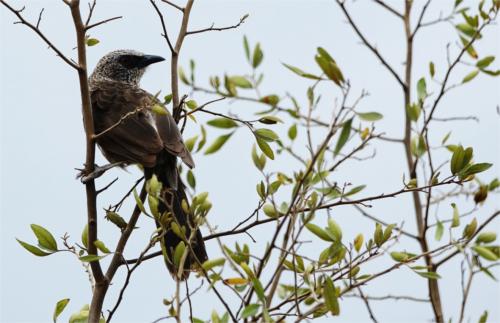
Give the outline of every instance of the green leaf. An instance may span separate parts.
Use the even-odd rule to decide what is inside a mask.
[[[186,245],[185,245],[184,241],[180,241],[175,248],[174,252],[173,261],[175,266],[179,267],[180,265],[181,259],[186,249]]]
[[[140,198],[140,197],[135,189],[133,191],[133,196],[134,194],[135,201],[138,207],[141,211],[142,213],[147,214],[146,210],[145,209],[144,205]]]
[[[109,221],[116,225],[116,226],[122,230],[126,228],[127,224],[123,217],[121,217],[118,213],[111,211],[107,210],[106,213],[105,218]]]
[[[284,66],[299,76],[311,79],[320,80],[321,78],[321,77],[308,73],[302,70],[301,69],[285,63],[282,63]]]
[[[479,74],[479,70],[475,70],[473,71],[468,74],[463,78],[462,83],[466,83],[472,80]]]
[[[259,99],[259,101],[272,106],[276,106],[279,102],[280,100],[279,96],[275,95],[276,94],[272,94],[263,97]]]
[[[203,125],[201,125],[200,128],[202,134],[202,138],[201,139],[198,143],[197,152],[201,150],[204,146],[206,142],[206,131]]]
[[[451,130],[450,132],[448,132],[442,140],[441,143],[443,145],[446,143],[449,138],[451,134]]]
[[[56,304],[56,306],[54,310],[53,317],[53,322],[56,323],[58,316],[62,313],[69,302],[71,300],[68,298],[60,300]]]
[[[266,156],[272,160],[274,160],[274,153],[270,146],[269,145],[264,139],[257,137],[256,136],[256,140],[258,145],[261,150]]]
[[[418,99],[422,101],[427,97],[427,91],[425,78],[422,78],[418,81],[417,86],[417,91]]]
[[[343,195],[345,197],[351,196],[357,193],[358,193],[363,190],[366,186],[367,185],[359,185],[361,186],[357,186],[353,188]]]
[[[330,61],[319,55],[315,55],[315,59],[318,65],[326,76],[335,83],[340,86],[343,82],[343,76],[340,70],[336,64]]]
[[[500,187],[500,180],[497,178],[494,179],[489,183],[488,188],[489,191],[493,191],[497,188]]]
[[[477,226],[477,222],[476,218],[473,218],[473,219],[470,223],[465,226],[462,237],[467,239],[471,239],[471,238],[474,234],[476,232]]]
[[[451,205],[453,209],[453,213],[452,220],[451,228],[457,227],[460,225],[460,221],[459,212],[457,207],[455,203],[452,203]]]
[[[207,122],[207,124],[213,127],[227,129],[237,127],[238,125],[234,120],[226,118],[220,117],[222,118],[216,118],[211,120]]]
[[[363,233],[362,235],[361,233],[357,235],[354,240],[354,246],[356,251],[359,252],[362,246],[364,239]]]
[[[260,304],[250,304],[244,308],[242,312],[241,317],[243,319],[254,316],[258,311],[260,307]]]
[[[415,272],[419,275],[425,278],[430,279],[440,279],[441,277],[440,275],[435,272]]]
[[[226,143],[228,139],[232,136],[233,132],[228,134],[220,136],[207,148],[204,154],[206,155],[215,153],[216,152]]]
[[[263,210],[265,214],[269,217],[273,218],[277,218],[279,214],[273,205],[269,204],[265,204],[263,207]]]
[[[478,58],[478,54],[475,49],[469,41],[470,40],[465,39],[464,37],[460,36],[460,39],[464,47],[469,55],[470,56],[475,59],[477,59]]]
[[[234,83],[235,86],[242,88],[249,89],[253,87],[252,83],[246,78],[243,76],[231,76],[230,79],[232,83]]]
[[[474,36],[476,32],[475,28],[474,28],[468,24],[464,23],[460,23],[462,24],[458,24],[455,26],[457,30],[470,37],[472,37]]]
[[[186,148],[187,148],[191,153],[193,149],[195,144],[198,137],[198,135],[195,136],[190,138],[185,141]]]
[[[254,132],[255,136],[266,141],[270,142],[275,141],[279,139],[278,135],[273,131],[269,129],[262,128],[260,129],[256,129]]]
[[[461,178],[465,178],[468,176],[482,172],[483,172],[489,169],[492,165],[493,164],[487,163],[476,163],[478,164],[473,164],[468,166],[462,170],[461,170],[459,174]]]
[[[436,227],[435,235],[435,239],[436,241],[440,241],[442,237],[444,231],[444,227],[442,222],[440,221],[438,221]]]
[[[450,169],[452,174],[455,175],[463,168],[463,163],[465,155],[465,151],[461,145],[460,145],[456,147],[454,152],[453,152],[450,164]]]
[[[254,49],[253,56],[252,64],[253,68],[257,68],[261,63],[263,59],[264,54],[263,53],[260,46],[260,43],[257,43]]]
[[[349,138],[351,132],[351,128],[353,119],[351,118],[344,123],[339,137],[336,145],[334,151],[334,155],[338,155],[338,154]]]
[[[44,251],[37,247],[27,243],[16,238],[16,239],[21,245],[23,247],[28,251],[33,254],[40,257],[51,255],[53,253],[48,253]]]
[[[38,240],[39,245],[44,248],[51,251],[57,251],[57,243],[55,239],[51,233],[47,230],[41,226],[35,224],[31,224],[31,228]]]
[[[252,148],[252,159],[254,163],[254,164],[261,172],[264,168],[266,163],[266,159],[264,155],[258,156],[255,144],[254,144]]]
[[[83,245],[87,248],[88,248],[88,223],[87,223],[84,228],[81,235],[81,240]]]
[[[483,232],[478,235],[476,239],[476,243],[490,243],[494,241],[495,241],[497,236],[495,232]]]
[[[164,104],[167,105],[172,101],[173,95],[174,94],[169,94],[165,96],[164,99]]]
[[[490,261],[494,261],[498,260],[498,259],[497,255],[487,248],[486,247],[478,246],[473,246],[472,249],[480,256],[485,259]]]
[[[103,242],[99,240],[95,240],[94,243],[94,244],[101,252],[106,253],[111,253],[111,251],[105,246],[104,242]]]
[[[486,323],[488,318],[488,311],[484,311],[479,320],[478,323]]]
[[[193,110],[191,109],[196,109],[198,106],[197,102],[194,100],[189,100],[185,102],[186,106],[190,109]]]
[[[216,267],[223,266],[226,260],[225,258],[218,258],[214,259],[210,259],[206,261],[202,264],[202,268],[206,271],[208,271],[213,268]]]
[[[495,59],[495,57],[493,56],[487,56],[482,59],[478,61],[477,60],[476,67],[478,67],[479,69],[483,69],[489,66]]]
[[[376,227],[374,233],[374,240],[375,244],[379,247],[383,244],[383,232],[382,227],[380,223],[376,223]]]
[[[333,242],[334,240],[327,232],[318,226],[312,223],[308,223],[304,226],[310,231],[321,239],[326,241]]]
[[[101,256],[95,255],[87,255],[79,258],[80,261],[85,262],[89,262],[98,261],[107,256],[105,255]]]
[[[391,258],[397,262],[403,262],[407,261],[410,257],[410,255],[405,252],[397,252],[395,251],[390,253]]]
[[[411,150],[414,156],[419,157],[423,156],[427,150],[427,145],[425,141],[425,139],[423,135],[421,135],[417,137],[413,137],[411,141]]]
[[[377,112],[368,112],[364,113],[357,113],[357,114],[360,118],[361,119],[365,121],[377,121],[383,118],[383,115]]]
[[[433,62],[431,61],[429,64],[429,70],[431,78],[433,78],[435,74],[435,66]]]
[[[87,38],[86,41],[86,45],[90,47],[94,46],[98,44],[99,44],[100,41],[98,39],[94,38]]]
[[[192,171],[190,170],[188,170],[186,175],[187,181],[190,187],[194,189],[196,186],[196,180],[194,175]]]
[[[273,116],[267,115],[269,116],[265,116],[259,119],[259,122],[266,124],[270,124],[283,123],[283,121],[279,118],[275,116]]]
[[[255,291],[260,301],[264,303],[266,299],[265,296],[264,289],[259,279],[255,277],[254,276],[251,280]]]
[[[294,124],[289,128],[288,132],[288,136],[291,140],[295,140],[295,139],[297,136],[297,124]]]
[[[335,61],[326,50],[321,47],[317,48],[318,53],[315,58],[316,61],[324,73],[335,83],[340,86],[344,82],[344,78],[341,71]]]
[[[189,85],[190,83],[182,67],[179,67],[178,70],[178,74],[180,79],[184,84]]]
[[[411,121],[418,121],[419,117],[421,113],[421,108],[420,104],[411,104],[407,106],[407,113]]]
[[[331,218],[328,219],[328,223],[327,232],[329,233],[334,237],[336,241],[341,241],[342,239],[342,231],[339,225]]]
[[[243,39],[243,43],[244,47],[245,55],[247,59],[247,61],[251,62],[250,61],[250,50],[248,40],[246,36],[244,36]]]
[[[160,115],[168,115],[168,110],[166,108],[159,104],[156,104],[151,108],[153,113]]]
[[[331,313],[333,315],[338,315],[340,314],[340,310],[336,290],[334,285],[333,282],[329,276],[325,276],[325,283],[323,287],[323,296],[325,304],[327,308]]]

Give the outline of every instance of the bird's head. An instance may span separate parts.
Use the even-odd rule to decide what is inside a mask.
[[[100,80],[105,79],[138,85],[142,76],[149,65],[166,60],[162,57],[153,55],[146,55],[140,52],[133,50],[116,50],[107,54],[100,59],[91,76],[91,80]]]

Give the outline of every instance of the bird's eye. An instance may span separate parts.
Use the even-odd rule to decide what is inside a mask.
[[[129,69],[133,68],[138,67],[139,64],[141,59],[139,56],[131,55],[124,55],[119,58],[119,63],[126,68]]]

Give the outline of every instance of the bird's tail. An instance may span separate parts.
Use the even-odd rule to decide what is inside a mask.
[[[149,180],[154,174],[162,185],[159,195],[158,212],[159,218],[155,219],[157,227],[163,229],[159,231],[161,235],[160,243],[167,268],[174,278],[178,280],[184,280],[188,278],[190,272],[196,270],[202,263],[208,259],[203,238],[198,228],[198,224],[194,223],[193,215],[190,213],[188,201],[185,193],[184,186],[179,177],[175,157],[166,153],[160,157],[156,166],[145,171],[146,179]],[[182,250],[185,250],[185,255],[183,256]],[[183,264],[182,269],[179,268]]]

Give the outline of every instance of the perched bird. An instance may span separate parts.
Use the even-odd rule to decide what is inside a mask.
[[[89,83],[95,134],[106,132],[97,138],[97,143],[104,156],[112,163],[121,162],[125,165],[134,164],[142,165],[147,180],[151,179],[154,174],[162,184],[158,208],[159,214],[163,214],[167,221],[156,219],[156,224],[164,229],[161,243],[166,265],[173,276],[177,279],[186,279],[192,269],[196,268],[198,263],[203,263],[207,258],[204,242],[200,232],[193,222],[192,216],[185,211],[186,207],[182,208],[182,201],[187,199],[178,171],[177,156],[190,168],[194,168],[194,162],[182,139],[181,134],[172,116],[168,113],[155,113],[152,108],[159,103],[155,97],[139,87],[140,80],[149,65],[163,61],[163,57],[144,54],[133,50],[116,50],[102,57],[89,78]],[[183,270],[179,271],[173,263],[173,256],[175,248],[182,239],[172,231],[170,224],[172,220],[185,229],[185,237],[190,237],[193,228],[197,230],[191,242],[193,252],[189,253],[185,261]]]

